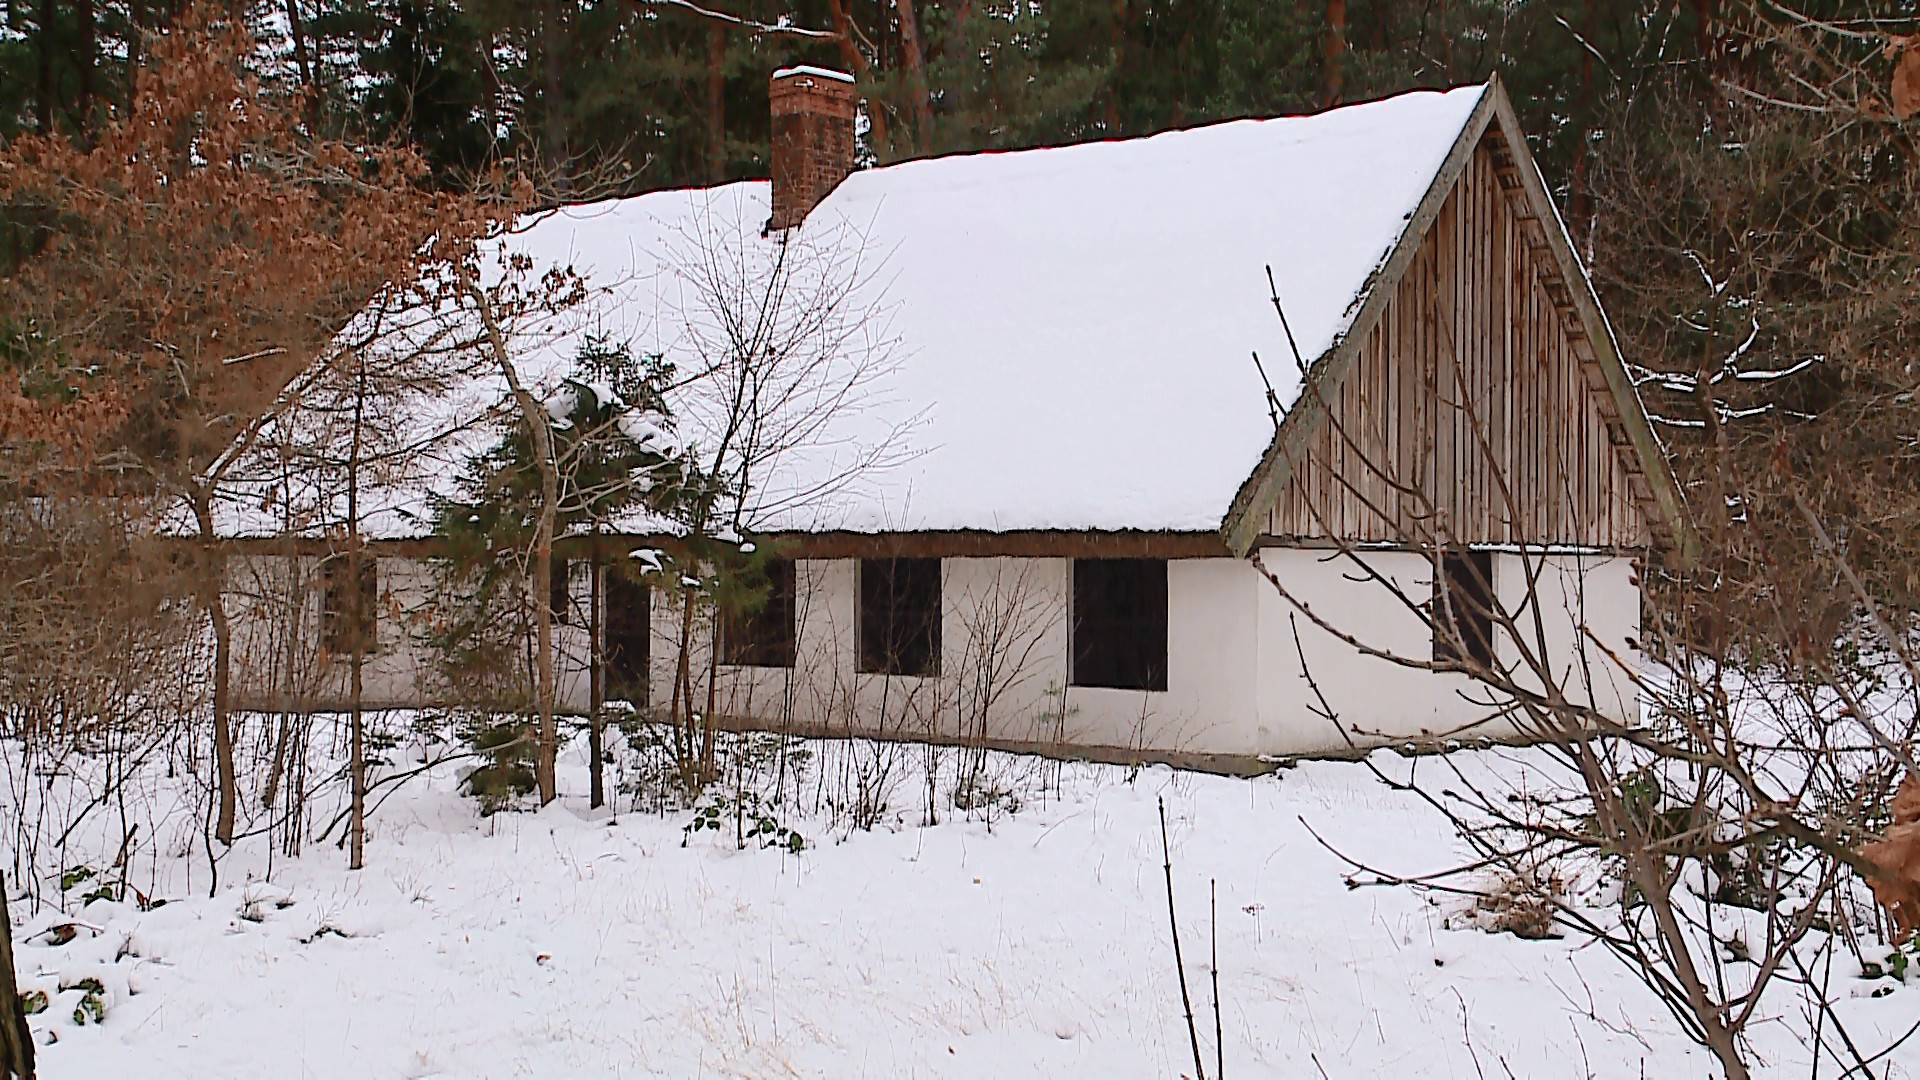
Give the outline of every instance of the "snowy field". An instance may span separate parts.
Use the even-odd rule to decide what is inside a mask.
[[[1457,901],[1392,887],[1347,887],[1348,869],[1307,831],[1370,863],[1411,875],[1461,858],[1443,820],[1353,763],[1308,763],[1258,780],[990,757],[996,800],[924,826],[923,750],[888,753],[895,774],[884,822],[866,832],[820,804],[784,820],[808,838],[802,853],[735,847],[732,828],[685,837],[691,813],[588,812],[578,754],[563,764],[563,799],[543,811],[479,817],[448,765],[413,780],[378,807],[365,871],[351,872],[331,843],[271,861],[263,838],[245,840],[223,860],[214,896],[196,829],[182,830],[134,884],[168,903],[151,909],[67,895],[68,912],[14,903],[16,952],[26,986],[48,990],[53,1006],[33,1018],[44,1077],[243,1078],[350,1077],[1176,1077],[1193,1072],[1169,932],[1156,800],[1165,798],[1188,977],[1213,1074],[1208,889],[1217,880],[1220,1006],[1227,1077],[1706,1077],[1718,1070],[1617,960],[1573,940],[1528,941],[1471,927]],[[1864,980],[1836,963],[1844,1021],[1863,1045],[1893,1037],[1920,1016],[1920,987]],[[1809,1076],[1803,1015],[1787,997],[1752,1033],[1763,1076]],[[1526,751],[1465,753],[1467,770],[1521,771]],[[73,1015],[86,977],[100,980],[104,1020],[79,1026]],[[881,760],[871,744],[813,744],[826,761]],[[1920,1075],[1920,1046],[1881,1062],[1876,1077]],[[1375,762],[1403,774],[1409,763],[1382,751]]]

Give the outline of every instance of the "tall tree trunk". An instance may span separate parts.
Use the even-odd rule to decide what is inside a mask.
[[[708,27],[707,50],[706,110],[708,127],[707,162],[710,182],[719,183],[727,180],[727,166],[725,154],[725,59],[727,42],[725,29],[719,22],[712,22]]]
[[[35,1073],[35,1047],[24,1008],[19,996],[15,965],[12,949],[10,914],[7,906],[4,878],[0,876],[0,1080],[33,1080]]]
[[[828,0],[837,35],[842,60],[859,85],[871,85],[871,67],[857,40],[857,31],[852,22],[850,8],[851,0]],[[884,160],[887,156],[887,126],[884,108],[870,103],[868,110],[870,147],[875,157]]]
[[[192,492],[191,501],[202,543],[202,558],[198,571],[200,598],[210,617],[215,638],[213,718],[217,797],[215,838],[225,845],[232,844],[235,829],[237,782],[231,722],[230,682],[231,666],[231,625],[224,604],[224,558],[219,551],[211,507],[212,492],[203,489]]]
[[[589,637],[589,711],[590,807],[597,809],[604,804],[603,756],[604,650],[602,626],[602,611],[605,567],[596,545],[590,567]]]
[[[553,0],[544,0],[541,10],[543,85],[542,92],[546,150],[553,181],[563,193],[571,186],[568,171],[569,155],[562,78],[564,35],[557,3]]]
[[[349,693],[351,746],[350,869],[359,870],[365,866],[367,767],[365,750],[364,697],[364,652],[361,640],[363,611],[360,582],[362,561],[357,536],[350,536],[348,558],[349,625],[353,636],[349,666],[350,680]]]
[[[285,8],[289,25],[296,65],[301,77],[302,87],[310,94],[314,94],[316,90],[311,63],[305,37],[303,17],[300,12],[298,0],[286,0]]]
[[[706,707],[704,712],[701,735],[701,759],[703,775],[710,780],[718,776],[715,766],[715,729],[717,705],[717,672],[719,657],[721,620],[717,608],[710,625],[709,644],[709,660],[707,670]]]
[[[542,806],[551,802],[557,797],[557,730],[555,716],[555,671],[552,607],[547,598],[551,596],[553,546],[558,485],[550,432],[544,427],[544,416],[535,420],[542,437],[534,439],[542,460],[541,475],[542,503],[536,536],[534,595],[536,599],[536,630],[538,657],[539,739],[536,776]]]
[[[1346,0],[1326,0],[1326,36],[1324,44],[1324,73],[1323,104],[1330,107],[1341,103],[1343,91],[1343,66],[1346,47],[1347,11]]]
[[[348,562],[347,570],[348,630],[350,638],[350,680],[349,693],[351,746],[350,869],[359,870],[365,866],[366,808],[365,799],[367,789],[365,744],[363,668],[367,634],[362,583],[362,551],[359,532],[358,507],[359,476],[365,393],[365,367],[362,360],[358,372],[348,469],[347,500]]]
[[[76,117],[84,144],[92,146],[93,116],[93,105],[98,57],[98,25],[93,0],[78,0],[76,7],[76,20],[79,37],[78,50],[79,85]]]
[[[130,73],[138,70],[141,66],[146,28],[147,6],[144,0],[130,0],[128,7],[128,30],[126,36],[127,59],[126,70]],[[137,93],[136,86],[137,80],[130,75],[125,79],[126,93],[125,105],[127,115],[132,115]]]
[[[909,92],[912,96],[912,115],[915,125],[915,153],[923,155],[933,153],[933,119],[923,46],[912,0],[894,0],[900,21],[900,37],[903,56],[908,70]]]
[[[556,798],[557,731],[554,714],[555,681],[551,595],[552,553],[559,485],[558,470],[548,412],[523,384],[490,297],[470,277],[462,281],[462,289],[474,304],[491,350],[532,439],[541,485],[541,505],[537,523],[531,585],[536,628],[538,720],[535,776],[542,806]]]
[[[37,132],[42,135],[51,135],[53,128],[53,105],[54,91],[53,68],[54,49],[53,30],[55,15],[55,0],[41,0],[39,7],[36,47],[38,66],[38,92],[34,110]]]

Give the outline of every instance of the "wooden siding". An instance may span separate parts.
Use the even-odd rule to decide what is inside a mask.
[[[1558,274],[1543,231],[1559,224],[1535,219],[1497,137],[1491,133],[1475,151],[1377,321],[1368,328],[1343,382],[1328,395],[1324,422],[1307,440],[1268,516],[1266,532],[1272,537],[1426,545],[1435,542],[1561,544],[1620,549],[1648,546],[1651,492],[1609,389]]]

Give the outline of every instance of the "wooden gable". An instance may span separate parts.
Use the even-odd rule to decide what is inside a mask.
[[[1302,398],[1286,416],[1264,474],[1249,483],[1267,494],[1244,507],[1236,548],[1248,547],[1256,532],[1271,542],[1540,544],[1616,550],[1685,547],[1677,491],[1593,301],[1523,147],[1512,138],[1511,113],[1495,83],[1483,116],[1469,126],[1428,201],[1408,227],[1408,250],[1395,253],[1349,336],[1311,371]]]

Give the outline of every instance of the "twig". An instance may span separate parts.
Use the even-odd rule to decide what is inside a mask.
[[[1224,1080],[1224,1046],[1219,987],[1219,973],[1217,943],[1217,881],[1210,878],[1209,886],[1210,910],[1210,959],[1212,990],[1212,1002],[1215,1024],[1216,1046],[1216,1065],[1215,1080]]]
[[[1195,1066],[1196,1080],[1205,1080],[1204,1068],[1183,960],[1174,902],[1173,885],[1164,798],[1159,798],[1158,804],[1163,850],[1163,867],[1166,881],[1170,928],[1182,1000]]]

